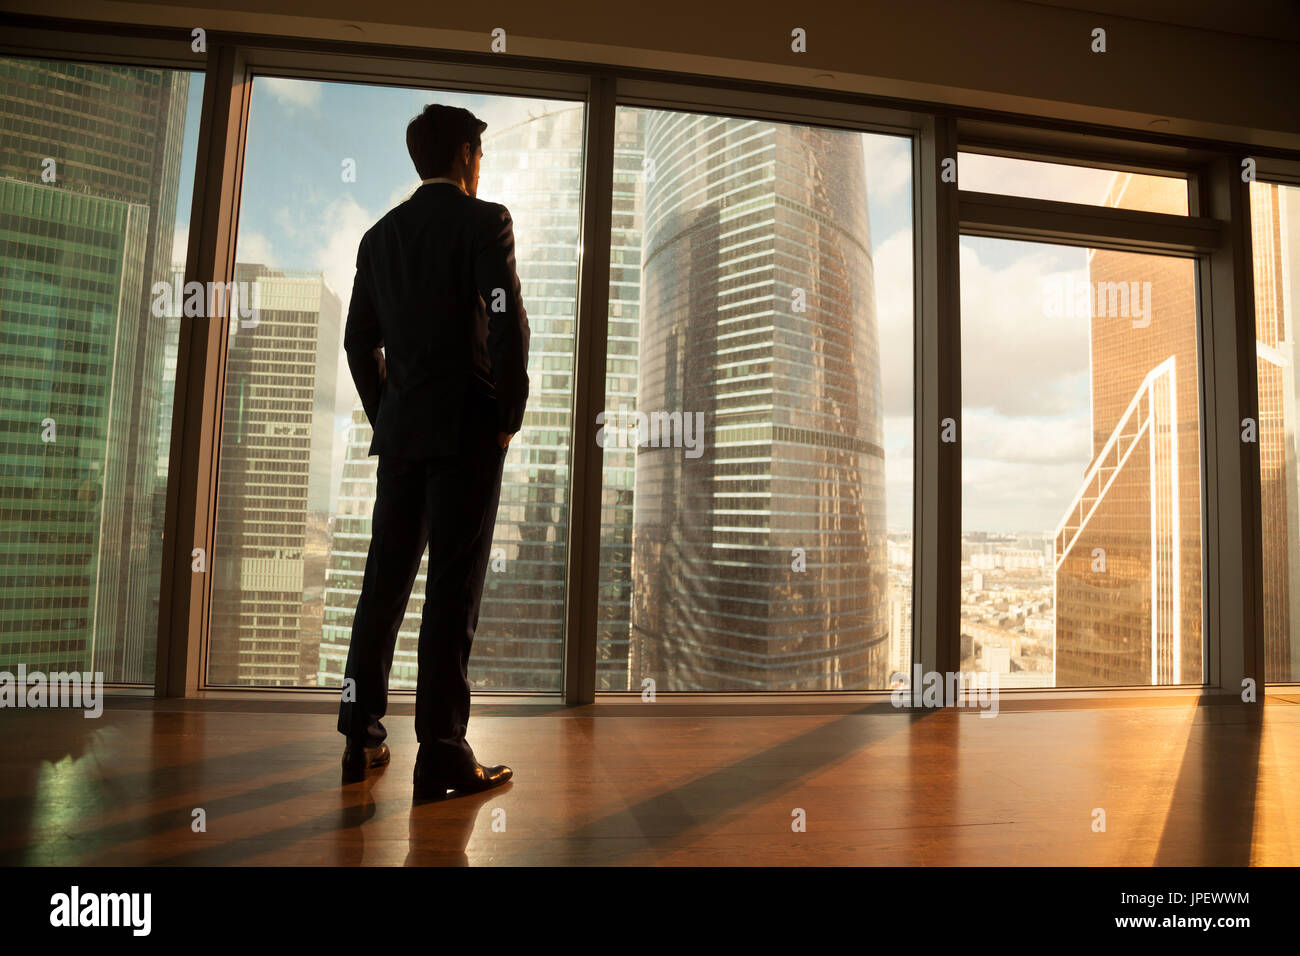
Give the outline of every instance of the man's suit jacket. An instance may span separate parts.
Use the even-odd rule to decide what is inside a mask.
[[[496,399],[498,431],[515,434],[521,426],[529,390],[527,367],[530,332],[515,265],[512,219],[505,206],[470,197],[452,183],[427,183],[376,223],[362,238],[344,338],[350,371],[374,434],[369,454],[419,459],[452,454],[457,450],[466,401],[476,392]],[[375,349],[384,345],[387,381],[381,383]]]

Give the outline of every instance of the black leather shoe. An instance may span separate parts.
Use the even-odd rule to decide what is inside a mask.
[[[498,765],[489,767],[473,761],[471,768],[454,774],[436,773],[424,769],[417,760],[414,782],[415,797],[427,799],[442,799],[448,796],[448,791],[453,791],[453,796],[484,791],[501,785],[512,779],[513,771],[508,766]]]
[[[390,750],[384,742],[375,747],[355,748],[350,744],[345,748],[342,760],[343,775],[346,782],[354,782],[364,779],[369,771],[387,765],[390,760]]]

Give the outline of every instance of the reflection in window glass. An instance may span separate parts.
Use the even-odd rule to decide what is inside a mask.
[[[688,113],[622,108],[618,109],[606,396],[598,437],[604,454],[598,689],[640,692],[649,680],[661,691],[781,691],[882,688],[911,665],[912,367],[911,142],[900,138]]]
[[[1078,166],[963,152],[959,154],[958,182],[961,189],[969,191],[1178,215],[1188,215],[1188,181],[1182,178],[1122,172],[1093,167]]]
[[[485,690],[560,690],[572,378],[584,105],[580,103],[261,78],[254,83],[238,238],[236,276],[261,303],[255,328],[232,322],[226,379],[208,676],[212,684],[340,686],[368,549],[379,459],[367,456],[372,432],[357,398],[342,349],[342,332],[360,238],[371,225],[420,185],[405,147],[405,125],[432,100],[469,109],[486,122],[478,197],[508,206],[514,220],[517,266],[531,328],[529,408],[521,432],[510,444],[470,674],[471,685]],[[414,690],[426,568],[422,564],[398,638],[389,686]]]
[[[172,260],[185,254],[203,75],[169,70],[0,57],[0,465],[0,671],[100,672],[108,682],[151,683],[155,665],[162,543],[178,321],[156,303],[155,284],[170,282]]]
[[[1250,187],[1255,293],[1263,551],[1263,628],[1265,651],[1265,678],[1272,682],[1300,681],[1300,484],[1297,463],[1300,458],[1300,437],[1297,433],[1297,403],[1300,398],[1300,380],[1296,376],[1297,348],[1296,325],[1300,307],[1300,188],[1254,182]]]
[[[1200,423],[1194,264],[1190,259],[965,237],[962,242],[963,504],[961,670],[996,672],[1000,686],[1050,687],[1191,684],[1202,682]]]

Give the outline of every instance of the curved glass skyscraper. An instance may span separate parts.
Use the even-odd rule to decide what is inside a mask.
[[[643,262],[639,335],[637,412],[652,420],[704,424],[698,447],[689,448],[690,428],[679,429],[675,441],[642,433],[636,448],[628,689],[638,690],[648,677],[662,690],[816,690],[887,686],[889,624],[882,401],[862,137],[852,132],[683,113],[649,111],[645,123]],[[605,424],[626,418],[610,408]]]

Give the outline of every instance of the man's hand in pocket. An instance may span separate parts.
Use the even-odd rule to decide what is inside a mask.
[[[497,438],[500,449],[506,449],[514,433],[499,432]]]

